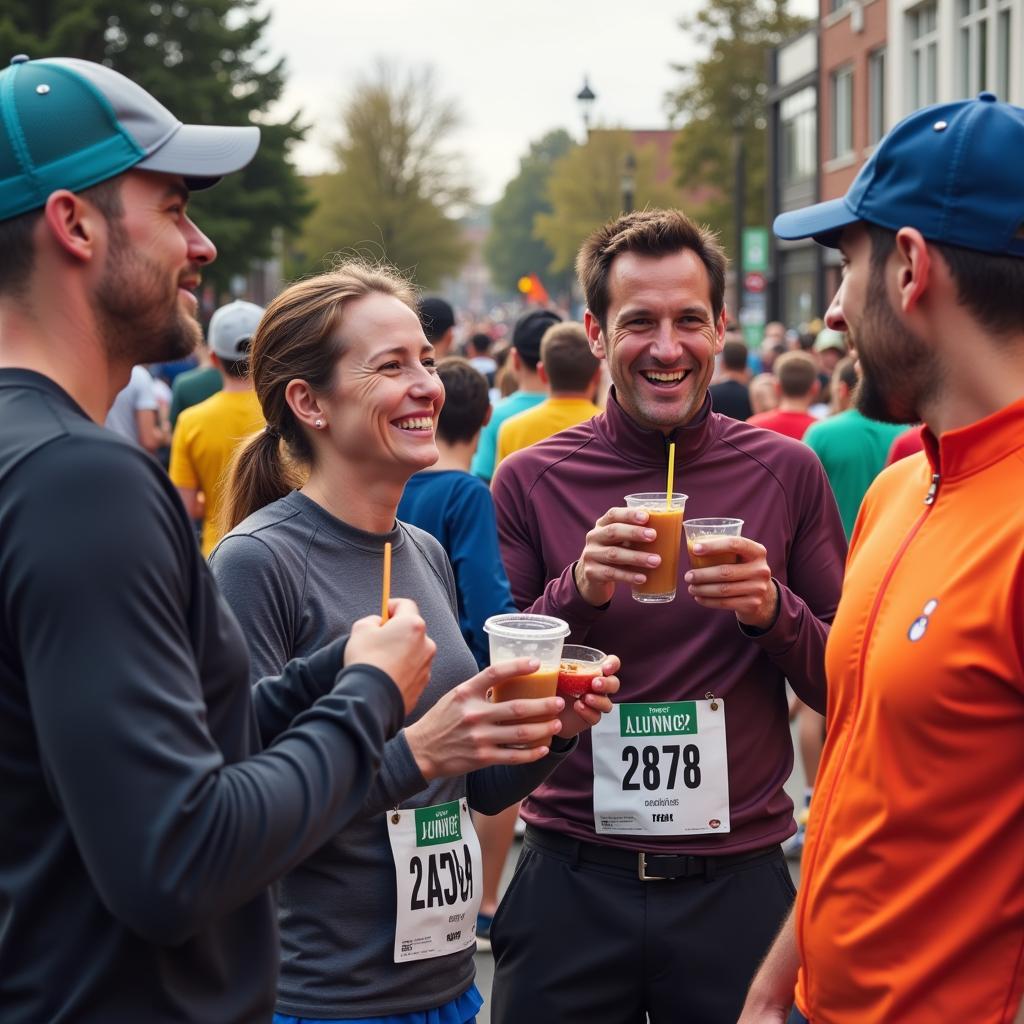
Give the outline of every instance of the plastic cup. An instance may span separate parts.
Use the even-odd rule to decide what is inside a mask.
[[[688,520],[684,523],[689,558],[692,568],[697,569],[726,564],[737,564],[740,560],[739,556],[733,552],[705,552],[699,555],[694,554],[693,546],[696,541],[719,537],[741,536],[744,520],[732,518],[699,518]]]
[[[568,623],[555,617],[525,613],[494,615],[485,621],[484,628],[489,637],[490,661],[492,665],[523,657],[532,657],[540,660],[540,667],[536,672],[510,677],[496,684],[490,692],[490,700],[496,703],[525,698],[531,699],[555,696],[564,640],[570,631]],[[549,716],[520,720],[525,723],[549,721]],[[526,748],[544,745],[549,741],[545,739],[521,747]]]
[[[679,493],[672,493],[670,503],[666,504],[666,492],[645,492],[625,496],[626,503],[628,508],[642,508],[648,511],[649,519],[646,525],[657,532],[655,541],[631,544],[637,550],[661,555],[661,563],[657,568],[640,567],[636,570],[647,576],[646,583],[633,585],[632,592],[633,599],[642,603],[667,603],[675,599],[677,587],[684,510],[688,495]]]
[[[606,653],[594,648],[580,645],[563,645],[557,683],[557,693],[570,701],[579,698],[592,691],[592,681],[601,675],[601,667],[606,658]]]

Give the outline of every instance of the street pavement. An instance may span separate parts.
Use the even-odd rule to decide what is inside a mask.
[[[478,1024],[490,1024],[490,996],[494,972],[494,964],[491,953],[477,953],[475,958],[477,972],[476,983],[485,1000],[484,1005],[477,1017]],[[804,786],[804,778],[799,756],[796,755],[794,770],[785,788],[798,809],[802,805]],[[522,847],[521,840],[516,839],[506,863],[502,883],[502,891],[507,886]],[[799,861],[788,860],[788,865],[795,884],[799,885],[800,869]],[[793,734],[794,750],[798,749],[795,729]]]

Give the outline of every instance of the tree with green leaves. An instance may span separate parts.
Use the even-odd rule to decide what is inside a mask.
[[[0,53],[77,57],[107,64],[141,85],[184,122],[235,125],[259,124],[263,138],[256,157],[244,171],[226,178],[213,189],[195,193],[190,204],[194,218],[217,245],[219,257],[203,275],[223,292],[232,276],[246,271],[254,261],[272,256],[275,232],[296,230],[311,208],[301,179],[287,158],[290,145],[304,135],[297,114],[286,122],[270,123],[265,111],[281,96],[285,79],[283,60],[271,61],[261,41],[269,16],[258,14],[259,0],[52,0],[5,0],[0,15]]]
[[[518,174],[508,183],[503,194],[491,210],[491,227],[485,247],[484,254],[497,287],[515,293],[520,278],[536,272],[550,291],[567,290],[571,283],[571,272],[552,270],[553,250],[534,233],[535,220],[539,214],[552,212],[547,190],[549,179],[556,162],[574,146],[573,140],[563,128],[548,133],[538,141],[531,143],[529,152],[521,159]]]
[[[471,198],[460,157],[450,147],[451,136],[460,123],[456,103],[440,96],[434,72],[429,68],[404,71],[382,62],[357,85],[342,113],[343,135],[334,148],[339,170],[315,180],[314,192],[319,204],[297,245],[300,267],[319,271],[339,253],[356,253],[384,260],[412,275],[421,288],[435,287],[443,277],[459,269],[467,252],[458,218]]]
[[[679,195],[671,188],[656,182],[656,156],[651,146],[635,147],[632,134],[625,130],[592,130],[586,144],[572,148],[556,162],[548,181],[548,199],[552,211],[538,214],[535,219],[535,235],[550,248],[553,255],[551,267],[556,271],[572,271],[577,252],[583,240],[597,227],[621,213],[623,209],[622,180],[628,156],[632,152],[636,163],[634,174],[634,204],[636,208],[678,205]]]
[[[675,68],[684,75],[680,88],[668,97],[671,111],[683,121],[673,154],[679,186],[716,185],[716,194],[700,208],[688,211],[717,230],[728,248],[732,248],[735,232],[733,190],[736,136],[741,136],[746,158],[745,204],[747,225],[765,223],[766,161],[766,106],[768,55],[773,48],[807,28],[808,20],[789,13],[787,0],[707,0],[695,17],[681,20],[680,25],[705,56]]]

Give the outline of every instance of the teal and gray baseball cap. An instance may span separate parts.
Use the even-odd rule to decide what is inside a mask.
[[[259,128],[184,124],[142,88],[110,67],[74,58],[29,59],[20,54],[0,74],[0,221],[43,207],[49,195],[59,189],[80,191],[133,168],[181,175],[191,190],[205,188],[249,164],[259,145]]]

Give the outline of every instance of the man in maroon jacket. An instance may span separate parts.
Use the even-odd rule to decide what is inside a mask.
[[[784,680],[807,704],[825,710],[824,646],[840,592],[845,542],[839,514],[820,464],[809,448],[712,412],[706,389],[725,333],[725,257],[715,238],[676,210],[628,213],[587,239],[576,263],[588,304],[585,322],[594,354],[607,361],[614,386],[605,413],[508,458],[493,483],[503,555],[517,606],[566,619],[574,642],[591,644],[623,658],[620,713],[583,738],[576,753],[523,805],[528,827],[523,858],[491,930],[496,966],[492,1019],[498,1024],[528,1020],[622,1024],[684,1020],[704,1024],[736,1021],[750,979],[788,910],[794,893],[779,843],[794,832],[791,801],[782,789],[793,763]],[[682,556],[676,600],[648,605],[632,600],[629,585],[642,582],[658,558],[634,546],[651,538],[646,512],[625,508],[624,495],[665,489],[669,443],[676,443],[675,490],[689,494],[686,517],[741,517],[745,536],[705,541],[707,550],[728,549],[733,563],[693,570]]]

